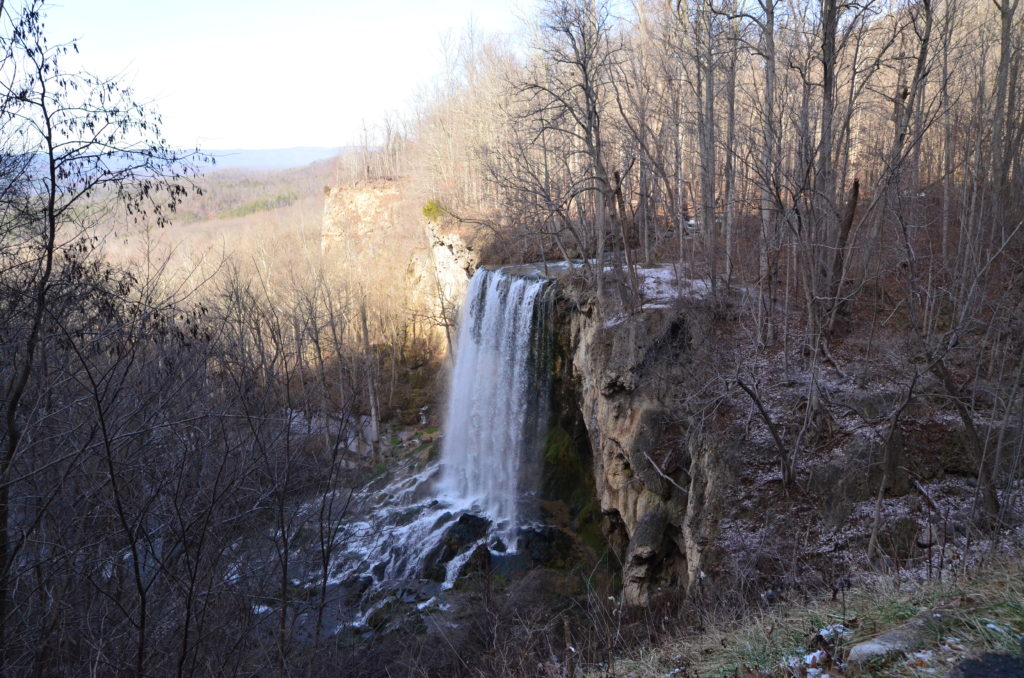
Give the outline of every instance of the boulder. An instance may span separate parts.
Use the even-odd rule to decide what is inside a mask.
[[[548,525],[523,528],[519,534],[518,550],[525,554],[534,565],[544,567],[556,569],[565,569],[580,561],[580,555],[576,538],[569,531]]]
[[[422,577],[436,581],[444,581],[448,562],[471,545],[485,537],[492,522],[486,518],[472,514],[466,513],[461,516],[453,523],[447,527],[436,545],[428,552],[423,561]]]
[[[847,660],[853,663],[862,663],[883,658],[891,654],[902,652],[912,652],[924,646],[940,632],[944,615],[942,611],[929,610],[919,614],[902,624],[871,639],[857,643],[851,647]]]
[[[1021,678],[1024,674],[1024,658],[1007,654],[985,653],[978,657],[965,660],[956,665],[949,674],[949,678]]]

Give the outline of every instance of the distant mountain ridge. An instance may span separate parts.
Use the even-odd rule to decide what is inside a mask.
[[[214,158],[215,164],[201,164],[201,171],[208,172],[228,169],[273,170],[304,166],[319,161],[333,158],[343,151],[344,147],[295,147],[279,149],[202,149],[203,153]]]
[[[273,171],[304,167],[316,162],[333,159],[352,147],[295,147],[279,149],[199,149],[198,156],[191,155],[193,151],[181,148],[176,152],[186,157],[202,174],[225,170]],[[117,171],[132,165],[137,166],[142,163],[141,150],[118,151],[98,159],[107,170]],[[30,152],[20,156],[28,159],[26,166],[31,174],[41,178],[47,174],[47,155],[40,152]],[[215,162],[199,162],[199,156],[212,158]],[[95,168],[89,166],[82,171],[92,174]],[[147,171],[139,169],[138,176],[146,175]]]

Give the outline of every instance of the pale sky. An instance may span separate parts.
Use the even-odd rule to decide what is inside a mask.
[[[135,88],[137,99],[155,102],[164,119],[164,134],[172,146],[215,149],[345,145],[356,141],[364,119],[372,124],[386,113],[406,111],[415,93],[443,71],[442,37],[455,41],[471,21],[485,33],[519,32],[522,0],[55,0],[48,10],[47,31],[51,44],[77,37],[84,66],[98,75],[120,75]]]

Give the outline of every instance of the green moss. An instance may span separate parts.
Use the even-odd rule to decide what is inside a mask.
[[[438,222],[442,216],[446,213],[446,210],[442,204],[436,199],[430,199],[423,205],[422,212],[425,218],[434,223]]]
[[[582,464],[573,439],[561,426],[556,425],[549,428],[544,455],[544,495],[549,498],[562,500],[572,505],[571,498],[578,493],[583,474]]]
[[[607,544],[602,527],[600,508],[595,495],[582,509],[577,517],[578,532],[580,539],[597,553],[601,553],[606,549]]]
[[[903,622],[909,619],[918,613],[920,609],[916,602],[911,600],[889,600],[879,605],[877,612],[877,618],[879,623],[887,625],[891,625]]]
[[[600,507],[597,500],[594,480],[586,462],[573,437],[562,427],[556,424],[549,429],[545,448],[543,494],[546,499],[565,502],[573,518],[573,527],[580,539],[597,553],[602,553],[607,546],[603,532]]]

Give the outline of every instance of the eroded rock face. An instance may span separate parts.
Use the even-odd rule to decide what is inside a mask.
[[[668,404],[674,393],[688,386],[678,382],[679,366],[689,359],[690,335],[683,315],[671,308],[653,308],[640,311],[623,323],[601,319],[594,306],[562,308],[560,326],[568,325],[569,335],[560,338],[571,346],[571,370],[575,380],[579,404],[592,447],[597,499],[606,522],[606,537],[623,564],[623,599],[629,605],[644,605],[659,587],[690,590],[700,585],[713,539],[715,486],[720,481],[715,448],[705,443],[685,442],[680,421],[674,421]]]
[[[748,367],[762,380],[762,397],[789,450],[798,445],[795,480],[787,488],[782,475],[779,453],[766,426],[745,394],[729,385],[747,358],[728,307],[711,307],[694,294],[627,312],[616,306],[614,293],[605,294],[603,314],[583,284],[576,293],[567,279],[555,324],[574,387],[569,399],[578,407],[590,444],[594,490],[604,521],[604,537],[622,565],[622,598],[629,605],[647,605],[660,590],[672,597],[767,597],[773,590],[798,588],[836,591],[862,567],[930,567],[933,547],[966,544],[973,463],[949,418],[922,400],[905,403],[906,389],[895,388],[884,378],[866,377],[862,382],[826,374],[831,400],[815,417],[808,436],[798,443],[810,381],[798,365],[794,376],[774,363],[782,353],[769,353]],[[868,552],[873,528],[881,557]],[[891,415],[899,406],[904,416],[894,429]]]
[[[397,295],[396,302],[416,317],[431,319],[442,342],[447,344],[443,326],[454,324],[469,281],[478,266],[479,255],[458,233],[447,232],[423,216],[421,209],[397,181],[378,181],[329,188],[326,193],[320,246],[325,255],[339,257],[352,281],[371,292]]]
[[[321,247],[324,252],[338,252],[353,260],[372,262],[380,258],[389,242],[394,246],[394,236],[401,226],[400,217],[402,210],[400,189],[396,182],[381,181],[350,186],[340,186],[329,189],[326,194],[323,225],[321,232]]]
[[[465,296],[469,282],[478,266],[479,256],[457,233],[443,233],[436,224],[424,220],[422,227],[426,237],[426,246],[413,252],[406,270],[406,284],[413,305],[431,312],[435,317],[447,319],[453,325],[457,317],[458,308]]]

